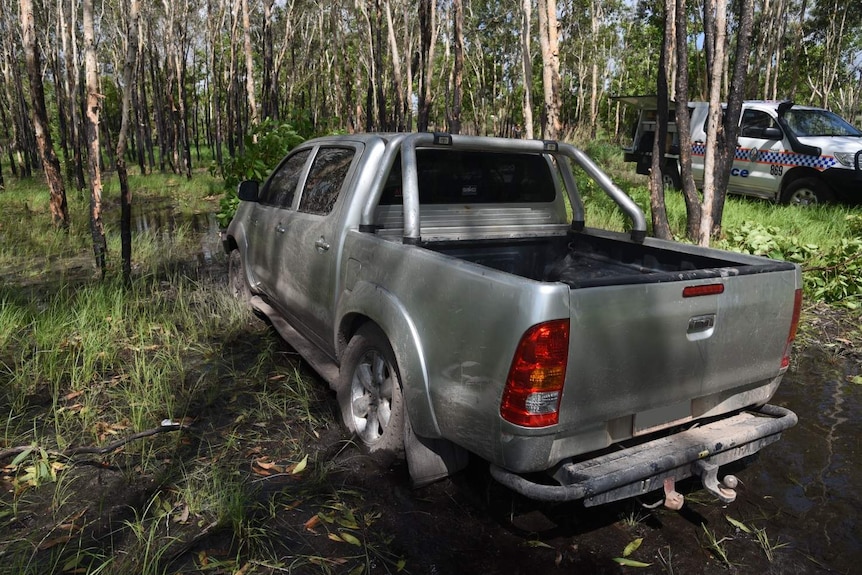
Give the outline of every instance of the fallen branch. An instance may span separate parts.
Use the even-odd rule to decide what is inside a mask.
[[[113,442],[101,447],[97,446],[85,446],[68,449],[61,451],[45,451],[51,455],[58,456],[70,459],[76,455],[87,454],[103,455],[114,452],[129,443],[136,440],[162,433],[185,430],[191,427],[188,425],[174,422],[170,420],[164,420],[159,427],[154,428],[139,432]],[[0,461],[19,455],[29,450],[36,450],[36,445],[29,445],[25,446],[17,446],[0,451]]]

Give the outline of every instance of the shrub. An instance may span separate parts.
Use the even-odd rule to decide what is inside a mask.
[[[862,302],[862,240],[858,236],[862,226],[862,215],[852,214],[846,216],[848,226],[857,237],[840,239],[837,243],[824,247],[811,243],[803,243],[779,228],[748,221],[735,228],[726,230],[727,237],[719,247],[750,254],[767,256],[774,259],[781,259],[802,265],[806,297],[813,300],[839,304],[851,309],[858,308]]]
[[[272,120],[266,120],[252,128],[249,134],[244,137],[244,153],[226,159],[221,165],[213,163],[210,170],[212,174],[221,176],[224,180],[225,194],[220,203],[220,209],[216,216],[220,225],[226,227],[232,219],[239,202],[236,193],[236,187],[242,180],[252,180],[263,181],[282,158],[292,149],[305,140],[288,124],[279,124]]]

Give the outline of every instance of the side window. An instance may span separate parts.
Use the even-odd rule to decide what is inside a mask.
[[[319,215],[326,215],[332,210],[346,177],[355,154],[355,150],[351,148],[320,148],[313,162],[300,200],[299,211]]]
[[[764,138],[764,129],[773,127],[777,128],[778,124],[768,113],[757,110],[745,110],[740,123],[740,131],[739,135],[742,137],[759,138]]]
[[[276,170],[269,180],[261,198],[262,203],[282,208],[291,208],[298,182],[311,150],[304,150],[288,157]]]

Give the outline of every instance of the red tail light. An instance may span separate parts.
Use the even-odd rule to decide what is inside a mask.
[[[523,335],[514,356],[501,402],[500,414],[506,421],[526,427],[543,427],[558,423],[560,401],[565,380],[569,342],[569,319],[545,322],[532,327]]]
[[[784,370],[788,368],[790,363],[790,354],[793,341],[794,342],[797,330],[801,312],[802,296],[802,290],[798,288],[795,292],[794,305],[794,309],[792,317],[791,324],[784,351],[783,357],[781,363],[781,369]]]
[[[724,284],[708,284],[704,285],[697,285],[684,287],[682,294],[684,298],[697,297],[702,296],[723,294],[724,290]]]

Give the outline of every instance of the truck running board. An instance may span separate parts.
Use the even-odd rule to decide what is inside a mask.
[[[554,478],[560,485],[541,484],[492,464],[490,470],[493,477],[507,487],[532,499],[555,502],[582,500],[587,507],[645,494],[663,488],[666,479],[677,481],[696,475],[701,477],[705,487],[725,503],[735,498],[735,478],[728,477],[727,485],[717,484],[717,468],[744,458],[755,453],[765,446],[778,440],[782,432],[798,422],[796,414],[785,408],[766,404],[758,409],[744,412],[700,426],[581,462],[564,464],[557,468]]]

